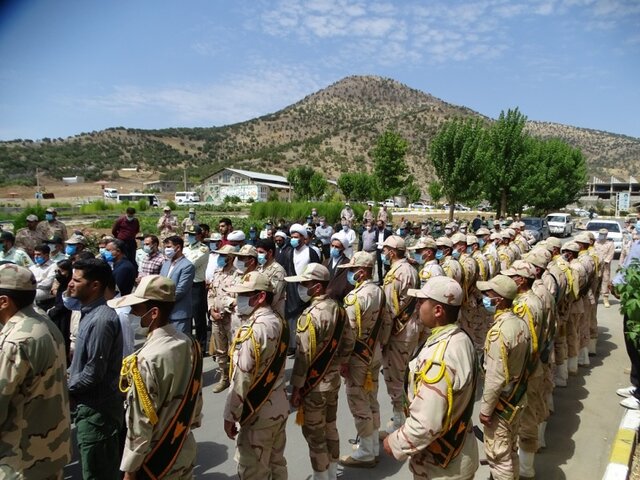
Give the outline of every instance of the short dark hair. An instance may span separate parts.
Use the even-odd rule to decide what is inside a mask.
[[[43,244],[35,247],[34,248],[34,252],[38,252],[44,254],[50,254],[50,248],[48,245],[44,244]]]
[[[72,263],[69,259],[65,259],[57,262],[56,264],[58,268],[58,269],[62,269],[67,271],[71,271],[72,269]]]
[[[174,245],[178,245],[182,248],[184,248],[184,240],[181,236],[173,235],[175,236],[171,236],[164,239],[164,244],[168,243],[172,243]]]
[[[224,217],[219,220],[219,224],[222,223],[230,227],[232,226],[232,222],[230,218],[226,217]]]
[[[95,258],[93,254],[93,253],[88,250],[81,250],[83,251],[77,253],[74,257],[76,261],[81,260],[83,260]]]
[[[126,247],[125,242],[119,239],[114,239],[109,242],[110,243],[112,243],[120,252],[124,253],[126,251]]]
[[[159,245],[159,240],[157,236],[155,235],[150,234],[145,236],[144,239],[149,238],[150,238],[152,243],[155,245]]]
[[[131,207],[129,207],[126,209],[126,213],[132,215],[136,213],[136,212],[135,208]]]
[[[458,306],[447,304],[433,300],[436,304],[440,305],[444,309],[447,320],[449,324],[455,323],[457,321],[459,312],[461,307],[462,306]]]
[[[34,302],[36,294],[36,290],[20,290],[0,289],[0,295],[9,297],[15,305],[18,310],[20,310],[30,305]]]
[[[210,231],[210,227],[209,225],[204,223],[200,223],[199,225],[202,230],[205,231]]]
[[[149,310],[156,307],[160,310],[160,316],[162,320],[169,320],[170,316],[176,302],[165,302],[152,300],[148,300],[150,301],[144,302],[147,306]]]
[[[274,240],[270,238],[265,238],[267,239],[259,239],[256,243],[255,247],[257,248],[261,248],[265,250],[270,251],[274,254],[275,254],[276,248]]]
[[[71,267],[75,270],[79,270],[83,272],[83,276],[89,281],[96,281],[100,283],[103,291],[109,284],[109,282],[112,277],[112,272],[111,268],[104,260],[95,258],[77,260]]]

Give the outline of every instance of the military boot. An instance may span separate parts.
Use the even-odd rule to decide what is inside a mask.
[[[603,301],[605,308],[610,308],[610,305],[608,295],[604,295]]]
[[[222,369],[221,374],[221,376],[217,383],[213,385],[213,393],[219,393],[225,390],[229,387],[230,383],[228,373],[226,369]]]

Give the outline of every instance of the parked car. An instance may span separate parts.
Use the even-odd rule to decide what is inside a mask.
[[[551,235],[556,235],[564,237],[567,237],[571,235],[573,231],[573,224],[572,220],[571,215],[564,213],[553,213],[545,217],[549,227],[549,231]]]
[[[459,211],[470,211],[470,208],[465,206],[461,204],[456,203],[454,206],[454,210]],[[445,210],[449,210],[450,205],[447,203],[443,205],[443,207]]]
[[[624,238],[624,235],[629,233],[624,232],[620,224],[614,220],[603,220],[599,219],[589,221],[586,226],[586,230],[593,232],[597,236],[597,231],[603,228],[608,230],[607,239],[614,241],[615,251],[615,257],[618,258],[621,252]]]
[[[424,202],[419,201],[413,203],[409,205],[409,208],[414,209],[427,210],[431,211],[435,208],[431,205],[429,205]]]
[[[591,213],[590,211],[583,209],[579,208],[575,208],[574,210],[574,214],[581,217],[586,218],[597,218],[598,216],[595,212]]]
[[[380,202],[380,206],[386,206],[389,208],[393,208],[398,206],[395,201],[391,198],[387,199],[386,199],[382,202]]]
[[[531,232],[534,238],[536,243],[540,241],[544,240],[548,238],[550,233],[549,230],[549,226],[546,219],[539,217],[526,217],[521,220],[525,225],[525,230]]]

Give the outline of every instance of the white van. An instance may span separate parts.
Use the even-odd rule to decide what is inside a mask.
[[[549,229],[549,234],[557,236],[567,237],[571,235],[573,230],[573,224],[572,219],[570,215],[565,213],[551,213],[546,218]]]
[[[106,199],[117,199],[118,197],[118,190],[114,188],[104,188],[103,191],[103,197]]]
[[[195,203],[200,202],[200,197],[196,192],[192,191],[187,191],[183,192],[176,192],[174,198],[176,203],[178,204]]]

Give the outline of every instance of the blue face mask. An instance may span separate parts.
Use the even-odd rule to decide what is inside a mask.
[[[81,305],[80,301],[75,298],[63,295],[62,298],[64,306],[67,310],[74,311],[80,311],[81,309]]]
[[[457,260],[458,258],[459,260],[460,255],[461,255],[459,251],[455,250],[453,250],[452,254],[451,254],[453,258]]]
[[[468,248],[467,246],[466,253],[470,255],[471,253],[472,255],[472,251],[473,251],[471,246],[469,246]]]
[[[478,239],[478,243],[480,248],[483,248],[484,247],[486,243],[484,239]]]
[[[349,226],[347,225],[343,225],[342,227],[343,231],[347,232],[349,230]]]
[[[298,238],[291,238],[290,243],[291,247],[295,249],[296,248],[298,247],[300,242]]]
[[[341,252],[338,248],[334,247],[331,247],[330,250],[330,256],[333,258],[339,258],[341,254]]]
[[[102,256],[105,261],[109,263],[114,261],[114,257],[113,255],[110,251],[106,251],[102,253]]]
[[[212,252],[218,249],[218,243],[216,242],[210,242],[209,244],[209,248],[211,252]]]
[[[217,261],[217,266],[220,268],[224,268],[226,264],[226,256],[218,256]]]
[[[65,249],[66,256],[67,255],[73,255],[75,254],[77,249],[76,246],[77,245],[67,245]]]
[[[422,265],[426,262],[425,261],[423,257],[422,254],[415,252],[413,255],[414,260],[420,265]]]
[[[381,256],[381,260],[383,264],[388,265],[389,265],[390,261],[386,254],[382,253]]]
[[[355,286],[357,282],[356,278],[355,277],[355,272],[350,271],[348,272],[347,273],[347,280],[351,285]]]
[[[195,235],[188,234],[188,242],[190,245],[194,245],[196,243],[196,239]]]
[[[48,221],[53,221],[54,219],[54,215],[50,213],[46,213],[45,215],[45,219]]]
[[[46,259],[44,257],[38,256],[40,257],[35,257],[34,260],[37,265],[43,265],[45,263]]]
[[[436,260],[442,260],[440,259],[444,258],[444,252],[442,250],[438,250],[435,255]]]
[[[404,236],[405,232],[405,230],[403,229],[399,229],[399,234],[400,236]]]
[[[636,232],[640,232],[640,221],[637,221],[635,226],[635,230]]]
[[[491,314],[495,314],[495,313],[497,309],[496,305],[491,304],[493,303],[491,298],[487,296],[483,296],[482,301],[483,299],[483,305],[486,310]]]
[[[147,245],[144,245],[142,248],[143,252],[148,255],[152,253],[152,247]]]
[[[265,265],[267,262],[266,253],[258,253],[257,260],[259,265]]]

